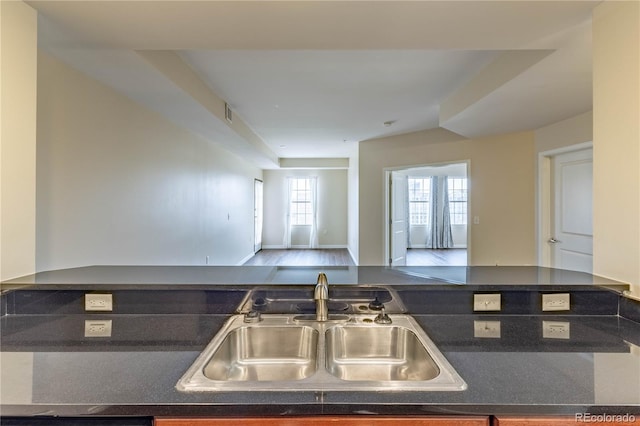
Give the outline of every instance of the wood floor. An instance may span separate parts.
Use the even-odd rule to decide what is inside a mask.
[[[408,249],[406,258],[408,266],[467,266],[467,253],[466,249]]]
[[[243,265],[246,266],[355,266],[354,262],[346,249],[263,249]],[[407,249],[407,266],[465,266],[467,262],[467,254],[466,249]]]
[[[244,263],[244,266],[353,266],[355,265],[347,249],[263,249],[248,261]]]

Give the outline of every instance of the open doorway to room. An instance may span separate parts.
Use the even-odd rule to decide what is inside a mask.
[[[386,171],[387,192],[386,223],[388,224],[387,241],[388,264],[392,266],[464,266],[468,264],[469,187],[468,182],[468,162],[428,165]]]
[[[254,183],[254,253],[258,253],[262,248],[263,219],[263,198],[263,181],[255,178]]]

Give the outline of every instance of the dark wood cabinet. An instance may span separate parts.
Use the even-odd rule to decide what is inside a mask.
[[[544,416],[534,417],[498,416],[493,419],[493,426],[572,426],[590,424],[605,424],[608,426],[640,426],[640,415],[626,415],[626,418],[621,415],[608,415],[600,421],[595,413],[588,416],[593,416],[595,420],[586,419],[584,414],[580,419],[575,416]]]
[[[406,416],[398,417],[376,416],[357,417],[351,416],[318,416],[313,417],[265,418],[155,418],[155,426],[220,426],[224,425],[239,426],[394,426],[398,425],[403,426],[490,426],[489,417],[451,416],[444,417],[430,416]]]

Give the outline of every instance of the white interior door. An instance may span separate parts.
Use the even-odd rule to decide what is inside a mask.
[[[408,207],[407,202],[407,177],[396,171],[390,173],[389,190],[390,197],[389,200],[390,236],[389,234],[390,247],[389,251],[390,255],[390,265],[395,266],[401,266],[406,265],[407,241],[407,211]]]
[[[593,149],[587,149],[558,155],[553,158],[553,188],[554,192],[553,203],[554,217],[551,236],[548,241],[551,247],[551,257],[556,268],[581,271],[591,273],[593,268],[593,166]]]
[[[262,246],[262,239],[263,217],[263,182],[256,179],[254,182],[254,252],[256,253],[261,250]]]

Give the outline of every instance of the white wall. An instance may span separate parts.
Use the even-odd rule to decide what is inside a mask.
[[[319,242],[320,248],[347,248],[347,191],[347,170],[341,169],[302,169],[296,170],[280,169],[280,170],[264,170],[264,219],[263,248],[278,248],[283,247],[283,241],[285,221],[287,181],[287,176],[303,177],[318,176],[318,220]],[[296,226],[292,232],[292,247],[308,247],[310,226]]]
[[[0,233],[0,280],[10,279],[35,272],[36,234],[36,129],[37,19],[37,12],[26,4],[16,1],[0,1],[0,118]]]
[[[536,153],[554,150],[565,147],[593,141],[593,112],[589,111],[584,113],[552,124],[538,129],[534,131],[536,149]]]
[[[470,140],[443,129],[435,129],[366,141],[360,144],[360,166],[359,265],[379,265],[384,263],[384,186],[384,168],[402,168],[425,164],[462,162],[470,160],[469,175],[470,206],[469,215],[480,217],[480,223],[472,225],[470,231],[470,265],[524,265],[536,263],[535,246],[535,224],[534,143],[533,132],[516,133]]]
[[[211,264],[236,264],[253,254],[253,178],[262,178],[262,172],[217,145],[191,134],[109,88],[72,69],[53,57],[40,52],[38,68],[37,208],[37,267],[38,271],[96,264],[173,264],[188,265],[205,264],[207,255]]]
[[[640,2],[604,2],[594,9],[593,18],[593,89],[594,103],[593,114],[594,176],[594,273],[600,275],[630,283],[635,294],[640,296],[640,208],[640,18]]]

